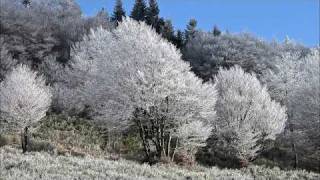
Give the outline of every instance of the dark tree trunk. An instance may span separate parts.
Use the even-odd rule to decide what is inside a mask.
[[[295,170],[298,166],[298,154],[296,148],[295,139],[294,141],[293,135],[294,129],[293,124],[290,124],[289,126],[291,135],[290,139],[291,137],[291,148],[294,155],[293,160],[294,161],[293,167]]]
[[[29,127],[25,127],[21,132],[21,142],[23,153],[27,152],[29,144],[28,128]]]
[[[292,116],[293,118],[293,113],[291,109],[288,113],[288,118],[290,134],[291,148],[294,155],[294,162],[293,167],[296,169],[298,166],[298,154],[296,149],[296,145],[295,141],[293,137],[293,133],[295,129],[293,128],[295,128],[293,123],[291,121],[290,123]],[[288,107],[288,109],[290,109],[290,105],[288,101],[286,103]],[[286,89],[285,95],[286,93],[286,98],[288,98],[288,92]]]
[[[139,129],[140,138],[141,138],[143,145],[146,156],[146,157],[148,160],[149,162],[150,158],[150,147],[148,143],[146,138],[145,129],[144,129],[142,124],[140,120],[136,119],[136,122],[137,126]]]
[[[292,143],[292,148],[294,155],[294,165],[293,166],[295,170],[298,166],[298,155],[296,151],[296,148],[294,143]]]

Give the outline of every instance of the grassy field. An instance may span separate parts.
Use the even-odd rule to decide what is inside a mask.
[[[320,174],[310,173],[302,170],[292,171],[283,171],[277,168],[271,169],[258,166],[251,166],[247,168],[237,170],[225,169],[220,169],[216,167],[208,168],[197,166],[188,169],[172,165],[160,165],[150,166],[146,164],[139,164],[132,161],[122,160],[114,161],[100,158],[100,159],[87,156],[85,157],[61,156],[53,155],[43,152],[30,152],[24,155],[21,152],[21,150],[13,148],[9,146],[0,147],[0,179],[22,179],[26,180],[43,179],[115,179],[197,179],[279,179],[295,179],[299,180],[304,179],[320,179]]]

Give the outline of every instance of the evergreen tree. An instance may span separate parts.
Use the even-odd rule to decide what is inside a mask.
[[[173,42],[174,40],[174,30],[171,20],[165,20],[164,25],[161,30],[161,34],[163,38],[167,39],[169,42]]]
[[[185,34],[186,38],[187,41],[192,38],[194,38],[195,33],[196,31],[197,21],[195,19],[191,19],[188,24],[187,27]]]
[[[151,27],[156,27],[159,19],[159,12],[160,12],[157,1],[155,0],[149,0],[149,7],[147,8],[146,15],[146,20],[147,24],[153,26]]]
[[[124,8],[123,10],[122,2],[121,0],[117,0],[116,3],[116,5],[115,5],[112,17],[112,21],[114,21],[117,25],[117,23],[122,21],[124,16],[126,15]]]
[[[219,28],[215,25],[213,31],[214,36],[218,36],[221,35],[221,32]]]
[[[146,4],[144,0],[136,0],[130,17],[134,19],[134,20],[141,21],[145,21],[146,13]]]
[[[184,39],[183,35],[184,36],[182,31],[180,30],[178,30],[176,34],[174,39],[174,43],[178,49],[182,49],[184,45]]]
[[[31,0],[23,0],[22,3],[25,7],[29,7],[31,3]]]
[[[157,22],[154,27],[157,33],[161,34],[162,31],[165,25],[165,21],[164,18],[160,17],[162,18],[158,18]]]

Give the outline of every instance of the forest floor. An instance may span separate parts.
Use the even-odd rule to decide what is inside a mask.
[[[215,167],[208,168],[201,166],[194,166],[185,168],[174,165],[162,164],[151,166],[147,164],[140,164],[136,162],[122,159],[116,160],[116,161],[104,158],[95,158],[91,156],[78,157],[74,156],[64,156],[51,154],[44,152],[27,152],[26,154],[22,154],[21,149],[14,148],[11,146],[4,146],[0,148],[0,179],[22,179],[26,180],[47,179],[115,179],[143,179],[211,179],[280,179],[295,179],[299,180],[306,179],[320,179],[320,174],[312,173],[303,170],[289,171],[280,170],[279,168],[275,168],[271,169],[260,166],[250,166],[246,168],[238,169],[222,169]]]

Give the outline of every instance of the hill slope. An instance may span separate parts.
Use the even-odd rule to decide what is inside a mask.
[[[215,167],[212,168],[196,167],[192,170],[184,169],[180,167],[161,165],[151,166],[144,164],[138,164],[134,162],[124,160],[114,161],[100,159],[96,159],[88,157],[82,158],[67,156],[54,156],[46,153],[32,152],[24,155],[18,150],[7,146],[0,148],[0,178],[9,179],[94,179],[316,179],[320,178],[320,174],[310,173],[303,171],[284,171],[277,169],[269,169],[256,166],[252,166],[245,169],[237,170],[220,169]]]

